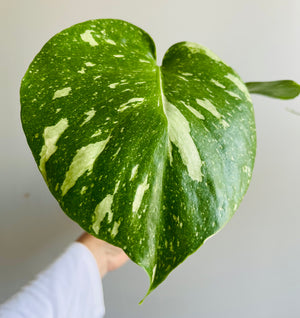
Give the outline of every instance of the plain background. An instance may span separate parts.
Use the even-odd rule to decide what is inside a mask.
[[[21,79],[31,61],[46,41],[56,33],[73,24],[94,18],[119,18],[134,23],[150,33],[156,43],[159,63],[168,47],[176,42],[187,40],[200,43],[210,48],[237,71],[245,81],[287,79],[293,79],[300,82],[300,0],[209,0],[154,0],[150,1],[136,0],[48,0],[0,0],[0,90],[1,94],[0,127],[0,303],[9,297],[54,259],[81,233],[81,229],[64,215],[55,200],[50,194],[36,166],[23,134],[19,117],[19,88]],[[230,318],[300,317],[300,194],[300,116],[291,113],[287,108],[300,113],[300,97],[292,101],[280,101],[254,95],[253,99],[256,116],[258,145],[256,163],[253,177],[248,193],[236,214],[227,226],[173,272],[165,282],[146,299],[143,305],[137,305],[148,289],[148,278],[141,268],[132,263],[107,276],[104,281],[107,318],[145,318],[152,317],[177,318],[181,317]]]

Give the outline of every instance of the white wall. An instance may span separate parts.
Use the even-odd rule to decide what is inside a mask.
[[[18,92],[21,79],[32,59],[46,41],[57,32],[73,24],[93,18],[120,18],[136,24],[150,33],[156,42],[159,60],[170,45],[183,40],[190,40],[208,46],[237,71],[245,81],[285,79],[290,78],[300,82],[300,0],[194,0],[109,0],[53,0],[49,1],[27,0],[0,0],[0,89],[1,93],[0,128],[0,303],[16,291],[62,251],[73,240],[81,233],[80,228],[66,217],[50,194],[37,169],[22,132],[19,116],[19,99]],[[104,280],[107,318],[194,317],[216,318],[221,317],[265,318],[300,317],[300,231],[300,117],[287,112],[286,106],[300,112],[300,98],[290,102],[273,100],[262,97],[253,97],[256,116],[258,140],[257,159],[251,186],[238,212],[225,228],[176,269],[162,285],[147,298],[143,305],[137,305],[149,286],[146,274],[134,264],[130,263],[118,271],[110,274]]]

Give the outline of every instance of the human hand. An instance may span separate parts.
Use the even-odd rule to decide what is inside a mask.
[[[100,273],[101,277],[103,278],[107,272],[114,270],[120,267],[128,261],[128,257],[121,248],[116,247],[102,240],[98,239],[87,233],[84,233],[76,240],[86,246],[92,253],[96,260]]]

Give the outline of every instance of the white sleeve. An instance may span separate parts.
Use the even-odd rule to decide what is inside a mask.
[[[105,312],[102,285],[101,279],[95,258],[89,250],[82,243],[76,242],[71,244],[67,250],[51,265],[44,271],[37,276],[37,278],[10,299],[0,306],[0,318],[102,318]]]

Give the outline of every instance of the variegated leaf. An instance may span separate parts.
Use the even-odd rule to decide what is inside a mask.
[[[199,248],[205,240],[223,227],[235,212],[249,185],[255,157],[256,139],[254,118],[251,100],[247,89],[237,74],[208,49],[195,43],[185,42],[176,44],[167,51],[161,67],[156,65],[155,44],[146,32],[122,20],[89,20],[71,27],[54,36],[42,49],[33,61],[23,79],[21,87],[22,121],[27,140],[40,170],[50,190],[68,216],[78,223],[83,229],[95,236],[124,249],[131,259],[145,269],[150,278],[149,292],[164,280],[170,272],[188,256]]]

